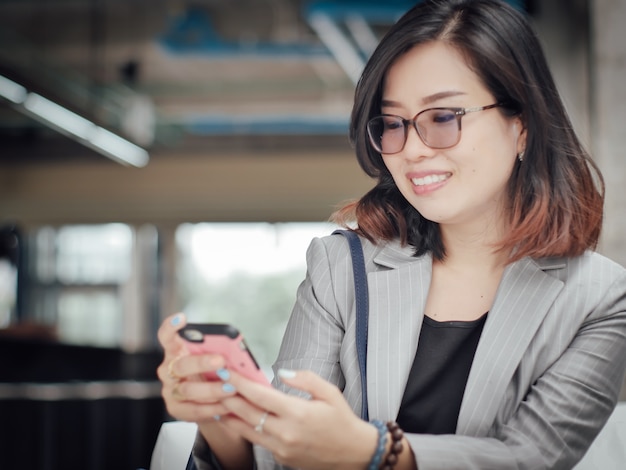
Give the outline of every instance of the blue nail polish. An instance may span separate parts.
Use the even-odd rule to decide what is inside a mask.
[[[172,324],[170,325],[176,326],[180,324],[181,322],[181,315],[177,315],[173,317],[170,322]]]
[[[278,372],[278,376],[281,378],[287,379],[291,379],[296,377],[296,371],[288,369],[279,369]]]
[[[226,381],[230,379],[230,374],[228,370],[223,368],[216,370],[216,374],[221,380]]]
[[[228,383],[224,383],[226,384],[223,384],[222,389],[224,392],[229,393],[235,392],[236,389],[235,388],[232,384]]]

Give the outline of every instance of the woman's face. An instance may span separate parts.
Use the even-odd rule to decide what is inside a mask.
[[[452,147],[445,149],[433,149],[426,146],[411,125],[404,148],[397,154],[383,154],[383,159],[401,193],[422,216],[441,225],[473,224],[477,227],[502,227],[502,218],[506,200],[506,186],[519,153],[525,147],[523,126],[518,118],[505,117],[498,108],[465,114],[462,118],[462,129],[460,141]],[[477,76],[468,66],[457,50],[442,42],[433,42],[417,46],[399,58],[387,72],[383,90],[382,113],[396,115],[409,120],[425,109],[435,107],[450,107],[471,108],[495,104],[495,99]]]

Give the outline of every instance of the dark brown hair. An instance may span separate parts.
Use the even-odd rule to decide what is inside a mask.
[[[523,13],[499,0],[427,0],[412,8],[387,32],[368,62],[356,88],[350,128],[350,137],[360,165],[367,174],[377,180],[376,186],[359,200],[343,207],[333,215],[333,220],[343,225],[356,217],[357,231],[372,241],[398,239],[415,247],[416,256],[429,252],[439,261],[446,256],[438,224],[422,217],[399,192],[379,153],[370,146],[366,132],[366,123],[373,116],[380,113],[383,80],[388,69],[401,55],[417,45],[435,41],[444,41],[459,50],[497,101],[506,105],[501,112],[520,117],[527,132],[524,161],[516,163],[508,183],[509,231],[497,247],[511,254],[510,261],[524,257],[575,256],[597,245],[602,222],[604,187],[602,176],[575,134],[557,90],[538,39],[528,20]]]

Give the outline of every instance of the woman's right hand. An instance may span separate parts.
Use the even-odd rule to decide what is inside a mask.
[[[176,332],[185,325],[186,321],[184,314],[180,313],[165,319],[158,331],[158,339],[164,350],[164,358],[157,370],[157,374],[162,384],[162,394],[168,413],[174,418],[179,420],[195,422],[199,424],[214,421],[218,417],[227,412],[220,402],[225,398],[233,395],[233,392],[220,381],[207,381],[202,377],[202,372],[215,371],[225,366],[223,356],[213,354],[193,355],[189,354],[182,339]]]
[[[162,395],[168,412],[174,419],[198,423],[199,430],[214,454],[224,468],[252,468],[252,445],[235,432],[220,424],[220,417],[229,412],[222,404],[223,400],[236,395],[232,386],[221,381],[206,381],[201,373],[216,371],[225,367],[225,361],[222,356],[213,354],[191,355],[187,350],[183,340],[176,332],[186,324],[185,314],[179,313],[165,319],[158,331],[158,339],[164,350],[164,358],[157,370],[157,374],[162,384]]]

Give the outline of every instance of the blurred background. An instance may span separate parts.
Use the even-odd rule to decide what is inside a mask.
[[[268,374],[305,268],[305,251],[311,238],[332,232],[328,217],[341,202],[361,196],[373,183],[359,171],[347,135],[353,89],[361,68],[383,33],[415,1],[287,0],[0,0],[0,354],[0,469],[146,469],[161,422],[167,420],[154,370],[162,359],[155,333],[163,317],[183,309],[192,320],[231,322],[242,330],[262,367]],[[623,124],[626,119],[626,32],[626,0],[539,0],[509,2],[529,14],[543,43],[560,90],[575,126],[606,176],[606,220],[600,251],[626,265],[626,222],[625,211],[626,162],[623,155]]]

